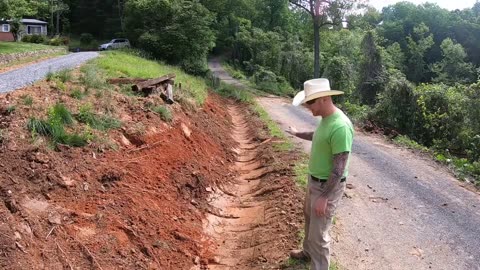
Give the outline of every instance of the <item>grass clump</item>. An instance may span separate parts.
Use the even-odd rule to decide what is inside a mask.
[[[85,89],[101,89],[105,87],[106,86],[106,82],[105,78],[100,70],[94,66],[94,65],[90,64],[82,67],[81,70],[83,74],[80,78],[80,82],[87,88]]]
[[[99,115],[94,112],[91,104],[84,104],[79,108],[79,112],[76,116],[76,119],[80,122],[88,125],[93,128],[98,130],[105,131],[112,129],[120,128],[122,124],[118,119],[109,116],[103,115]]]
[[[15,105],[11,105],[7,107],[6,110],[9,115],[14,113],[16,111],[16,107]]]
[[[408,136],[400,135],[396,137],[392,140],[397,144],[411,149],[428,152],[430,150],[426,147],[421,145],[415,141],[410,139]]]
[[[28,130],[34,135],[39,135],[49,137],[56,148],[58,144],[62,144],[74,147],[82,147],[88,144],[88,138],[82,135],[75,133],[67,133],[64,126],[73,124],[73,117],[69,110],[61,103],[58,103],[49,109],[48,116],[47,120],[39,119],[33,117],[29,119],[27,126]]]
[[[30,95],[26,95],[22,97],[23,104],[27,106],[29,106],[33,105],[33,99]]]
[[[46,80],[48,81],[52,81],[57,79],[63,83],[65,83],[72,80],[73,77],[71,69],[63,69],[65,70],[61,70],[55,73],[51,71],[48,72],[46,76]]]
[[[171,122],[173,118],[173,116],[171,110],[165,106],[157,106],[152,109],[155,113],[159,114],[162,120],[166,122]]]
[[[74,88],[70,94],[71,97],[79,100],[83,99],[86,95],[86,93],[81,90],[82,89],[76,88],[75,89]]]

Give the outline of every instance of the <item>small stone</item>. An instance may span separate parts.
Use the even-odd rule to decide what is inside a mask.
[[[213,189],[210,187],[206,187],[206,191],[209,192],[213,192]]]
[[[62,219],[60,214],[56,212],[51,212],[48,217],[48,220],[51,224],[56,225],[61,225],[61,219]]]
[[[199,256],[195,256],[194,260],[193,260],[195,265],[199,265],[201,260]]]
[[[88,191],[89,189],[89,184],[87,182],[83,182],[83,189],[84,191]]]
[[[197,202],[193,199],[192,198],[191,203],[192,205],[197,206],[198,206],[198,202]]]
[[[192,131],[183,123],[181,123],[181,128],[185,136],[188,138],[191,136]]]

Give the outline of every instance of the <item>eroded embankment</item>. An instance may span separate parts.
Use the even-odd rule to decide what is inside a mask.
[[[208,214],[204,226],[217,248],[213,249],[214,259],[209,262],[208,269],[269,269],[278,268],[285,259],[289,249],[296,246],[298,239],[297,231],[299,227],[298,220],[301,205],[297,190],[291,178],[287,176],[289,172],[288,155],[282,157],[276,156],[269,143],[269,139],[261,141],[254,122],[249,121],[247,113],[240,106],[230,106],[229,110],[233,124],[232,137],[237,143],[234,149],[236,163],[231,167],[238,173],[224,182],[223,187],[211,196],[211,204],[217,212]]]

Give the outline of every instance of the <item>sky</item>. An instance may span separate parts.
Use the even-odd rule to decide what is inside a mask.
[[[422,0],[407,0],[410,2],[417,4],[421,4],[425,2],[429,2],[436,3],[441,7],[451,10],[459,9],[470,8],[475,4],[476,0],[428,0],[430,1]],[[369,3],[375,7],[379,10],[386,6],[397,3],[397,2],[401,2],[401,0],[369,0]]]

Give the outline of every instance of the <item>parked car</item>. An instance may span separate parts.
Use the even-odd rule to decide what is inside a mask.
[[[103,44],[99,46],[99,50],[106,50],[123,48],[128,47],[126,48],[130,47],[130,43],[128,39],[114,39],[107,43]]]

